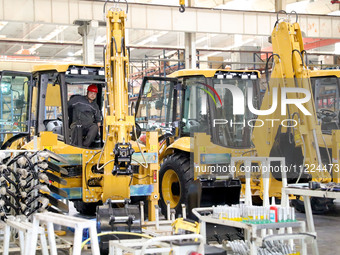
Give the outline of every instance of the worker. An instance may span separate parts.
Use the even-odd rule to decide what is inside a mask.
[[[71,139],[72,144],[86,147],[90,147],[91,143],[95,140],[96,137],[99,132],[99,128],[101,124],[101,113],[99,107],[95,101],[98,91],[97,85],[92,84],[87,87],[87,96],[76,95],[70,98],[68,102],[69,113],[70,117]],[[84,136],[86,140],[82,141]]]

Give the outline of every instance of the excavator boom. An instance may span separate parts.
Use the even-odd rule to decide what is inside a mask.
[[[292,23],[288,20],[279,19],[276,23],[271,36],[271,40],[273,47],[273,59],[274,65],[268,85],[261,106],[261,110],[267,110],[277,107],[270,114],[258,116],[257,123],[263,123],[262,127],[254,128],[253,139],[252,139],[259,156],[282,156],[286,158],[287,165],[290,166],[291,171],[287,178],[297,179],[301,177],[301,172],[307,169],[312,165],[323,168],[318,144],[317,135],[321,133],[321,128],[317,120],[314,102],[311,96],[312,89],[308,70],[304,61],[304,47],[300,27],[297,22]],[[324,171],[315,171],[311,177],[324,181],[328,180],[329,176],[328,172]],[[281,106],[277,106],[277,102],[281,102]]]

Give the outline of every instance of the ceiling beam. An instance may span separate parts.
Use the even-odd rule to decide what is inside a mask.
[[[323,47],[331,45],[337,43],[339,43],[340,41],[339,39],[320,39],[320,40],[304,44],[304,49],[307,50]]]
[[[177,6],[169,6],[138,4],[129,4],[129,10],[126,28],[131,29],[138,29],[167,31],[209,33],[243,34],[248,35],[270,35],[273,27],[276,21],[276,14],[269,12],[222,10],[202,8],[192,8],[188,7],[184,13],[180,13]],[[18,21],[54,24],[72,25],[74,20],[96,20],[103,21],[103,9],[104,1],[64,0],[0,0],[0,20],[9,21]],[[318,15],[301,15],[299,17],[300,26],[306,37],[312,37],[340,39],[340,20],[338,16]],[[121,9],[125,9],[125,4],[120,4]]]

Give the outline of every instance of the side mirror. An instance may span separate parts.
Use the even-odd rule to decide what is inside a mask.
[[[20,99],[16,99],[18,100],[15,100],[15,107],[16,109],[20,109],[24,108],[24,100]]]
[[[163,106],[163,99],[161,99],[157,101],[156,100],[155,107],[157,110],[161,110]]]

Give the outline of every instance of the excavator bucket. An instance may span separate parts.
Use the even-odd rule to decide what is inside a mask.
[[[140,216],[140,209],[138,205],[132,205],[128,204],[128,200],[124,200],[125,206],[119,208],[117,207],[121,201],[113,201],[109,200],[107,203],[101,206],[97,207],[97,229],[98,233],[107,232],[120,232],[120,234],[116,233],[115,235],[105,235],[100,237],[99,242],[100,246],[101,254],[108,254],[109,250],[109,241],[116,239],[121,240],[119,239],[139,238],[132,235],[127,235],[121,234],[122,232],[135,233],[141,234],[142,232]]]
[[[238,204],[240,199],[241,183],[239,179],[233,179],[219,180],[215,177],[211,177],[198,179],[192,182],[189,187],[188,192],[188,207],[189,217],[192,218],[193,216],[191,212],[193,208],[202,207],[209,207],[219,205],[225,205]]]

